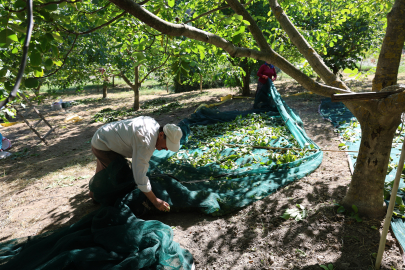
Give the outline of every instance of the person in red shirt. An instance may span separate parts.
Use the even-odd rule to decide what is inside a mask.
[[[259,78],[258,82],[257,87],[256,95],[267,81],[268,81],[268,77],[269,79],[270,77],[273,82],[276,80],[277,76],[275,68],[273,65],[266,62],[258,69],[257,75]]]

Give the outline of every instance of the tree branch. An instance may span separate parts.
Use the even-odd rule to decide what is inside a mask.
[[[389,86],[381,90],[381,92],[396,91],[402,91],[402,92],[395,94],[391,95],[388,97],[384,99],[380,100],[378,100],[378,110],[388,115],[389,114],[393,114],[396,112],[405,112],[405,86],[404,84],[401,84],[397,85]]]
[[[53,75],[61,69],[64,65],[66,61],[68,56],[71,52],[73,49],[75,44],[78,37],[78,35],[76,35],[72,45],[70,49],[65,56],[63,62],[61,66],[53,72],[45,76],[39,77],[35,77],[38,78],[44,78],[49,77]]]
[[[325,64],[322,59],[314,49],[310,45],[295,27],[284,12],[281,7],[276,0],[268,0],[271,8],[277,20],[280,24],[283,29],[287,34],[292,42],[297,48],[300,52],[308,61],[308,62],[314,70],[323,80],[327,84],[335,87],[344,89],[349,90],[349,89]]]
[[[174,24],[163,20],[134,2],[131,0],[109,0],[116,5],[129,13],[151,27],[164,34],[174,36],[183,36],[206,43],[211,44],[228,52],[231,57],[247,57],[272,63],[282,69],[287,74],[293,78],[306,89],[321,95],[329,97],[335,93],[349,93],[350,91],[321,84],[314,81],[282,57],[273,51],[268,45],[264,37],[258,40],[255,35],[254,37],[260,46],[261,51],[246,48],[236,47],[230,42],[221,37],[186,24]],[[256,24],[251,17],[250,22],[252,27],[252,23]],[[229,3],[236,0],[228,0]],[[255,30],[251,27],[251,32]]]
[[[61,30],[66,32],[70,34],[79,35],[83,35],[88,34],[106,26],[112,23],[116,20],[120,18],[126,14],[127,12],[125,11],[119,15],[115,17],[109,21],[95,28],[82,32],[76,32],[66,29],[59,25],[57,25]]]
[[[27,3],[28,8],[27,17],[27,29],[26,36],[23,47],[23,53],[22,58],[19,69],[16,79],[16,82],[10,94],[5,100],[1,101],[0,102],[0,109],[4,106],[9,102],[10,102],[16,97],[24,72],[27,60],[28,50],[34,24],[33,15],[33,5],[32,0],[28,0]]]
[[[121,72],[118,74],[116,75],[120,76],[132,89],[134,86],[128,78]]]
[[[166,59],[161,65],[154,68],[144,76],[144,78],[138,83],[142,84],[147,77],[153,72],[164,65],[170,57],[169,55]]]
[[[372,87],[372,91],[379,91],[383,88],[397,84],[398,71],[401,59],[402,50],[404,45],[405,37],[405,18],[404,14],[405,6],[405,0],[396,0],[391,10],[387,16],[387,23],[386,34],[383,40],[377,65],[375,76],[373,80]]]

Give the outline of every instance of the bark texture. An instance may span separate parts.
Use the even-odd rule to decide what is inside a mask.
[[[392,114],[383,116],[379,113],[375,114],[365,112],[363,115],[356,115],[360,123],[362,132],[361,143],[359,153],[349,189],[342,202],[346,209],[351,209],[351,205],[356,205],[361,215],[372,217],[383,217],[385,213],[385,208],[383,200],[383,193],[384,183],[386,176],[393,137],[398,126],[401,122],[401,113]]]
[[[107,98],[107,87],[108,89],[107,85],[108,86],[107,82],[104,82],[103,87],[103,98]]]
[[[139,89],[141,85],[141,83],[139,83],[139,66],[138,66],[134,68],[135,78],[135,82],[133,83],[122,73],[119,74],[118,76],[119,76],[125,81],[128,86],[130,86],[134,93],[134,99],[133,108],[135,111],[139,110],[140,106],[139,97]]]
[[[139,110],[140,106],[139,101],[139,89],[140,85],[139,80],[139,66],[136,66],[134,71],[135,73],[135,78],[134,87],[132,87],[132,88],[134,92],[134,103],[133,108],[135,111]]]
[[[377,92],[386,87],[397,84],[398,71],[400,63],[402,50],[404,46],[405,36],[405,0],[396,0],[392,9],[387,16],[388,23],[387,24],[386,34],[384,38],[379,57],[376,71],[372,86],[373,91]]]

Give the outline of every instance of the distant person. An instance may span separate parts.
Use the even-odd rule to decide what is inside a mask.
[[[270,82],[270,78],[273,82],[276,80],[277,76],[275,67],[271,64],[266,62],[258,69],[257,75],[259,78],[253,106],[254,109],[264,109],[272,111],[278,111],[277,106],[273,98],[271,93],[272,93],[271,89],[275,89],[270,87],[273,85]]]
[[[92,152],[97,158],[97,162],[96,173],[106,168],[112,161],[121,156],[132,158],[132,168],[134,179],[138,189],[142,191],[153,205],[160,211],[169,211],[170,208],[168,203],[156,197],[151,188],[150,179],[146,176],[149,166],[149,162],[155,150],[169,150],[176,152],[179,150],[182,133],[181,128],[173,124],[166,124],[163,128],[158,124],[155,119],[145,116],[141,116],[131,119],[123,120],[107,124],[99,128],[95,133],[92,139]],[[90,191],[89,196],[94,199],[94,193]]]
[[[266,62],[258,69],[257,75],[259,78],[257,86],[256,95],[259,93],[261,88],[265,85],[269,77],[273,82],[276,80],[277,76],[275,68],[273,65]]]

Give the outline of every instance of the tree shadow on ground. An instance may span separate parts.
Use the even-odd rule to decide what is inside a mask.
[[[77,222],[81,219],[86,215],[98,209],[101,205],[93,203],[89,196],[88,197],[87,185],[80,187],[86,190],[79,193],[72,197],[67,198],[67,202],[70,206],[70,210],[60,209],[56,207],[48,211],[48,215],[47,218],[51,218],[53,221],[52,223],[44,227],[39,233],[44,233],[50,231],[54,231],[60,228],[68,226],[73,224]]]
[[[332,189],[324,182],[310,183],[315,189],[304,197],[296,197],[296,193],[304,188],[302,182],[298,181],[258,202],[232,214],[221,217],[214,217],[196,213],[175,213],[147,217],[159,220],[173,228],[181,228],[182,232],[177,238],[184,247],[200,251],[195,258],[201,269],[211,269],[210,265],[223,265],[223,269],[283,269],[320,269],[320,265],[333,264],[336,269],[371,269],[378,246],[380,235],[377,229],[381,226],[381,221],[362,218],[363,222],[356,222],[350,215],[336,214],[337,206],[328,198],[340,198],[346,191],[347,185],[339,185]],[[309,216],[301,221],[285,220],[280,217],[286,209],[292,208],[296,203],[310,205]],[[213,223],[215,228],[208,231],[203,227]],[[398,267],[394,261],[392,265],[383,265],[383,269],[391,269],[390,266]],[[223,259],[222,254],[228,257]]]

